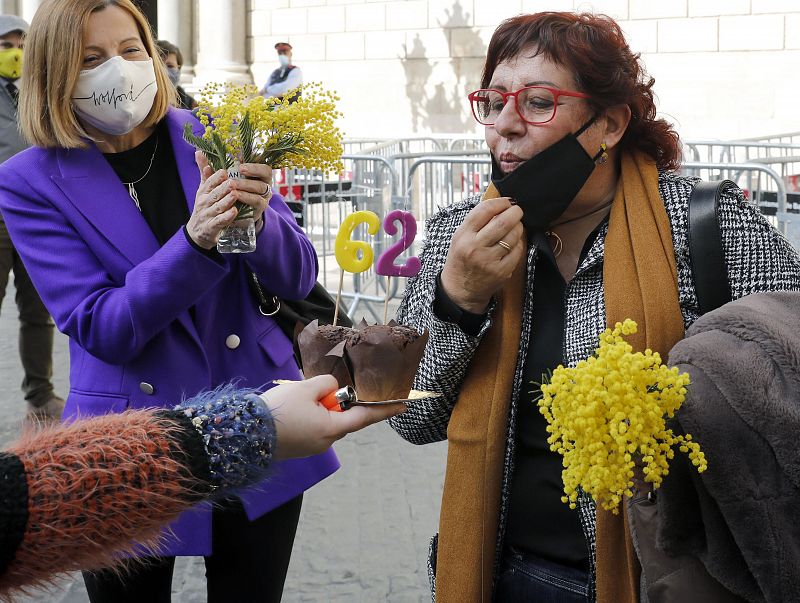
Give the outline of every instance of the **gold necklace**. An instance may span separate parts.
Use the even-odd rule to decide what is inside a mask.
[[[613,199],[589,212],[552,225],[550,226],[552,227],[564,225],[592,215],[606,208],[612,204],[614,199]],[[559,257],[563,250],[563,241],[557,233],[550,229],[545,231],[545,236],[552,237],[556,240],[551,246],[553,251],[554,257]]]
[[[551,245],[552,250],[555,258],[558,258],[563,250],[563,242],[557,233],[549,230],[545,233],[547,237],[552,237],[555,239],[555,243]]]

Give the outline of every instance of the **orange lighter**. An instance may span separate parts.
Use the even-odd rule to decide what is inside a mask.
[[[328,394],[320,400],[321,404],[330,411],[337,412],[341,412],[348,409],[353,403],[357,401],[357,397],[355,389],[351,386],[345,386]]]
[[[345,386],[330,393],[321,399],[320,402],[327,410],[334,412],[340,412],[345,411],[354,406],[377,406],[390,405],[400,403],[406,404],[412,400],[411,398],[398,399],[379,401],[364,401],[358,400],[356,390],[351,386]],[[440,394],[430,394],[437,397]]]

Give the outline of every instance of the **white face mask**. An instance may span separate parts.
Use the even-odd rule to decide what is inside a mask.
[[[152,59],[141,61],[128,61],[119,56],[115,56],[96,68],[81,71],[72,96],[72,104],[79,117],[87,123],[108,134],[121,135],[130,132],[144,120],[151,110],[157,89],[154,67]]]
[[[283,55],[278,55],[278,60],[281,66],[285,67],[289,65],[290,60],[288,56],[281,54]]]

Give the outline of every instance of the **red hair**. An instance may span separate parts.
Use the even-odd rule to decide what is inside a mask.
[[[652,88],[655,80],[647,74],[640,60],[640,54],[631,51],[618,24],[608,16],[585,13],[555,12],[544,12],[514,17],[503,21],[493,34],[488,48],[481,86],[487,89],[498,64],[514,57],[527,48],[535,46],[535,56],[540,55],[572,72],[578,90],[591,95],[590,105],[599,114],[612,106],[625,104],[631,108],[631,120],[620,142],[621,149],[641,151],[650,156],[661,169],[677,169],[681,160],[680,139],[672,124],[663,119],[656,119],[656,110]]]

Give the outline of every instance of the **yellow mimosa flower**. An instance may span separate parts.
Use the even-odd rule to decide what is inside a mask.
[[[689,383],[689,375],[661,364],[660,355],[650,350],[635,353],[623,337],[637,332],[637,323],[628,319],[601,333],[595,355],[571,368],[557,367],[548,382],[541,385],[542,396],[537,405],[547,421],[550,449],[563,455],[564,502],[575,508],[580,490],[586,492],[602,507],[616,514],[623,495],[630,496],[637,459],[645,480],[652,483],[654,489],[660,486],[669,469],[668,460],[674,457],[674,447],[687,456],[700,473],[708,469],[705,456],[690,434],[676,436],[665,424],[683,404]]]

